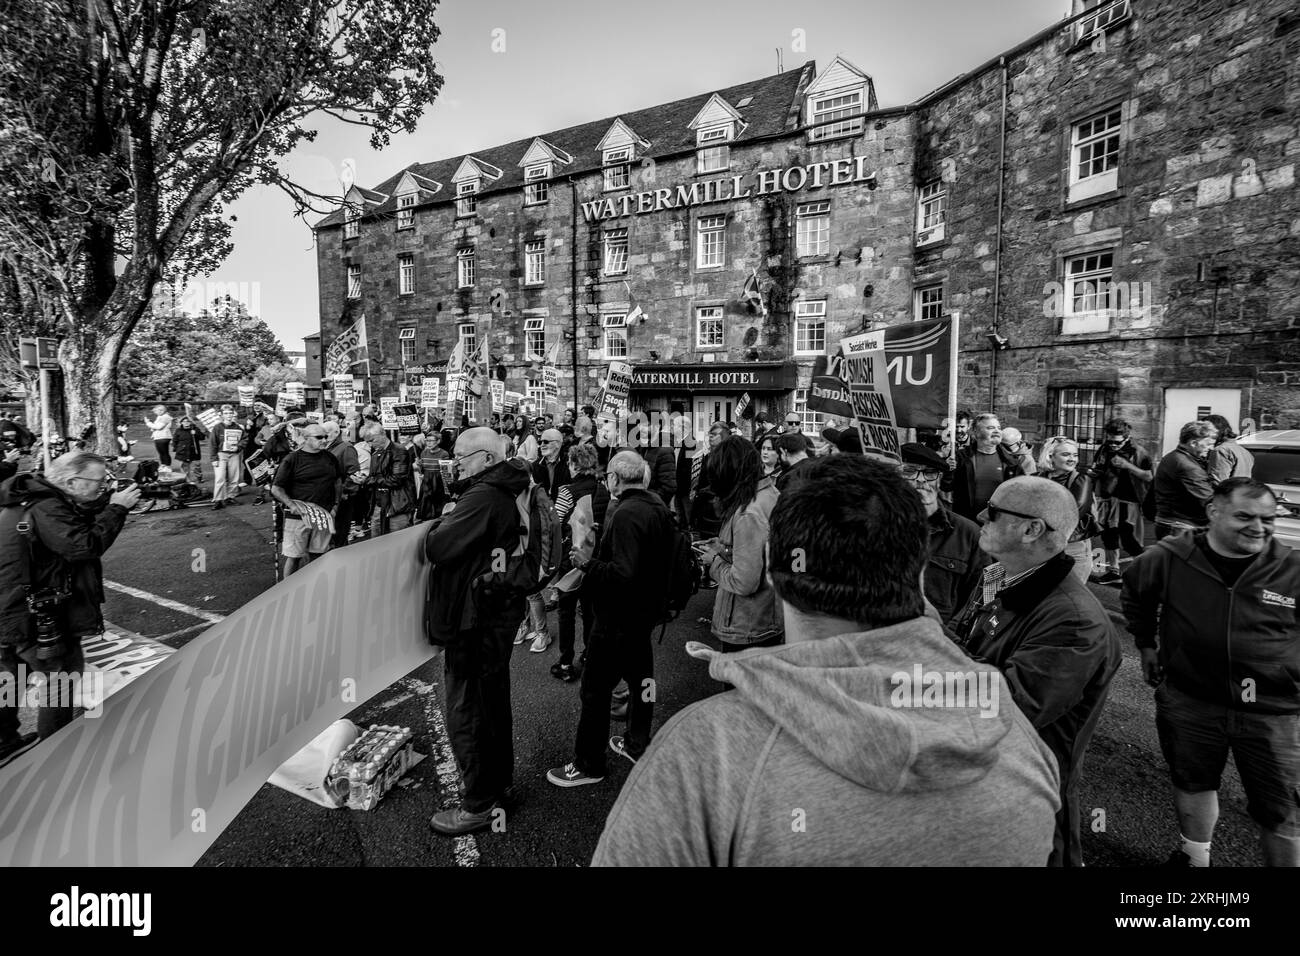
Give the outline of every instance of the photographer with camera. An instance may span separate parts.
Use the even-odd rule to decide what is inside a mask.
[[[100,559],[121,532],[130,509],[139,501],[140,491],[132,485],[118,489],[103,457],[77,450],[52,461],[45,475],[21,474],[0,485],[0,673],[16,683],[22,664],[30,673],[75,673],[83,670],[82,638],[102,632],[103,575]],[[0,760],[29,743],[30,737],[20,737],[17,701],[6,701],[0,708]],[[70,702],[38,708],[37,732],[44,740],[72,719]]]

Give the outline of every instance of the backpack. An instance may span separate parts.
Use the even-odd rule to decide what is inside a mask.
[[[698,591],[702,568],[701,564],[691,544],[688,532],[674,529],[672,535],[667,593],[667,602],[664,613],[660,620],[661,626],[659,640],[661,644],[667,624],[674,620],[685,608],[691,597]]]
[[[513,552],[507,557],[504,571],[491,571],[485,577],[485,582],[493,591],[500,589],[516,595],[525,596],[537,593],[554,574],[559,567],[563,556],[562,533],[545,487],[531,481],[529,486],[516,497],[516,507],[519,519],[519,540]]]

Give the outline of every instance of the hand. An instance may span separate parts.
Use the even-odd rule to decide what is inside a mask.
[[[4,462],[11,464],[16,462],[22,457],[20,452],[17,448],[6,450],[4,457]]]
[[[441,515],[445,516],[453,511],[455,507],[455,501],[449,501],[444,504]]]
[[[1141,648],[1140,652],[1143,674],[1146,681],[1152,687],[1158,686],[1164,679],[1163,669],[1159,663],[1157,650],[1153,648]]]
[[[133,484],[124,490],[113,493],[108,502],[113,505],[118,505],[129,510],[137,504],[141,495],[140,488]]]

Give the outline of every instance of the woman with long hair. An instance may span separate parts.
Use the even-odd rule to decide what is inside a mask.
[[[1218,433],[1215,446],[1209,453],[1206,460],[1206,465],[1212,484],[1217,485],[1233,477],[1251,477],[1254,465],[1254,455],[1236,441],[1237,435],[1226,418],[1220,415],[1210,414],[1204,420],[1217,427]]]
[[[590,443],[573,445],[568,449],[567,460],[572,479],[570,483],[560,487],[556,497],[555,510],[563,537],[563,558],[557,579],[573,570],[569,555],[573,549],[594,547],[594,539],[604,520],[611,499],[608,490],[600,480],[596,446]],[[558,601],[560,659],[549,668],[551,675],[570,683],[580,677],[594,623],[594,611],[590,594],[582,594],[579,588],[560,593]],[[582,616],[584,645],[582,657],[575,663],[576,624],[579,608]]]
[[[709,470],[710,488],[717,497],[722,526],[718,537],[702,546],[702,559],[719,588],[712,619],[712,632],[725,652],[744,650],[748,647],[779,645],[784,640],[782,615],[773,589],[767,579],[766,554],[770,516],[778,496],[773,480],[763,476],[758,450],[746,439],[736,436],[723,439],[710,453]]]
[[[1064,552],[1075,560],[1073,572],[1082,583],[1086,584],[1092,571],[1091,538],[1101,532],[1093,508],[1092,484],[1087,475],[1078,471],[1079,447],[1077,442],[1063,435],[1050,437],[1044,444],[1038,463],[1038,475],[1061,484],[1074,496],[1079,509],[1079,521]]]
[[[763,477],[770,478],[774,481],[779,478],[783,470],[780,457],[775,445],[776,438],[780,437],[774,432],[770,432],[762,437],[758,443],[758,447],[762,468]]]
[[[531,464],[537,460],[539,455],[539,446],[537,438],[534,434],[533,424],[527,416],[521,415],[516,417],[514,439],[516,456],[525,460]]]

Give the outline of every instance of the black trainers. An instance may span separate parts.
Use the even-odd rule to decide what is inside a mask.
[[[609,747],[615,753],[625,758],[635,765],[637,762],[638,758],[630,753],[626,746],[626,741],[624,735],[614,735],[609,740]]]
[[[219,501],[213,504],[213,510],[215,511],[224,509],[225,505],[225,501]]]
[[[550,671],[551,675],[565,682],[574,682],[579,676],[577,669],[571,664],[561,664],[557,662],[551,666]]]
[[[1122,582],[1122,577],[1118,571],[1114,569],[1107,569],[1096,582],[1099,584],[1117,584]]]
[[[557,786],[567,788],[597,784],[603,781],[604,777],[588,775],[579,770],[574,763],[569,763],[561,767],[551,768],[547,773],[547,780]]]

